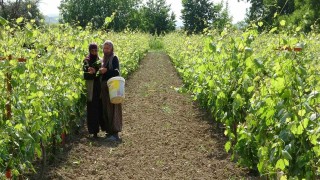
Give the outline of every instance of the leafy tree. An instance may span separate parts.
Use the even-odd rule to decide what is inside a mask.
[[[171,11],[170,5],[166,4],[165,0],[149,0],[146,4],[141,10],[141,12],[143,15],[144,22],[143,29],[146,31],[150,32],[151,34],[155,34],[160,35],[160,34],[175,30],[175,22],[176,22],[175,18],[175,14],[173,13],[170,14],[170,9]]]
[[[306,31],[310,31],[312,25],[319,26],[320,22],[319,17],[320,19],[320,4],[318,0],[245,0],[251,3],[251,7],[247,15],[248,19],[247,22],[254,21],[262,21],[269,26],[265,26],[267,27],[278,24],[280,20],[287,20],[287,22],[293,25],[302,27]]]
[[[116,31],[121,31],[127,28],[133,29],[137,29],[154,34],[156,33],[159,34],[170,31],[175,29],[175,16],[172,12],[170,15],[170,6],[166,4],[165,0],[148,0],[144,6],[141,0],[99,0],[95,1],[87,0],[62,0],[60,7],[60,12],[62,17],[61,22],[66,23],[78,24],[83,27],[87,26],[89,23],[92,24],[93,28],[99,28],[103,26],[105,21],[105,18],[114,15],[113,21],[109,24],[109,28],[110,28]]]
[[[97,27],[102,26],[103,22],[103,18],[104,12],[102,12],[102,3],[101,1],[97,1],[93,3],[88,0],[62,0],[60,5],[59,8],[62,19],[61,18],[60,22],[65,23],[79,23],[80,26],[84,27],[90,22],[92,23],[94,27]],[[109,3],[108,3],[104,5],[104,8],[109,8]],[[110,14],[111,16],[111,11]]]
[[[228,1],[226,2],[224,10],[223,7],[223,1],[221,1],[221,3],[214,6],[214,12],[218,12],[220,13],[215,13],[215,19],[212,23],[212,27],[216,29],[221,30],[225,27],[225,25],[229,24],[232,20],[230,17],[229,12],[229,6]]]
[[[62,17],[61,22],[73,23],[77,23],[84,28],[88,23],[92,24],[94,28],[99,28],[103,26],[106,17],[112,16],[113,13],[115,13],[114,19],[112,23],[111,22],[110,27],[116,31],[120,31],[126,28],[135,22],[135,16],[131,16],[137,12],[138,5],[140,4],[141,0],[98,0],[94,1],[90,0],[62,0],[59,8]]]
[[[182,10],[182,17],[184,25],[185,30],[189,32],[189,33],[193,32],[197,33],[201,32],[206,28],[207,28],[211,25],[216,28],[221,28],[228,22],[230,22],[230,17],[229,19],[228,11],[223,11],[223,7],[222,3],[216,5],[208,0],[182,0],[183,9]]]
[[[270,25],[274,24],[273,23],[274,18],[274,14],[277,13],[280,15],[286,15],[291,14],[294,10],[294,0],[275,0],[277,1],[271,0],[252,0],[253,5],[250,10],[250,20],[261,20],[265,22]]]
[[[113,2],[111,5],[111,12],[113,8],[115,11],[115,17],[111,24],[111,27],[116,31],[121,31],[126,28],[128,27],[131,28],[138,28],[136,27],[131,27],[129,26],[138,20],[134,18],[138,18],[139,16],[138,17],[134,17],[133,15],[138,12],[140,3],[141,5],[141,0],[113,0]]]
[[[40,0],[17,0],[13,1],[9,0],[5,1],[4,0],[0,0],[0,16],[8,20],[14,20],[20,17],[24,17],[26,19],[36,19],[38,20],[43,18],[43,16],[40,12],[39,8],[39,4]]]
[[[285,17],[288,21],[288,22],[293,24],[298,25],[303,28],[303,30],[307,32],[311,30],[313,28],[319,28],[320,24],[320,4],[318,0],[305,0],[301,1],[295,0],[295,11],[290,14],[289,16]]]

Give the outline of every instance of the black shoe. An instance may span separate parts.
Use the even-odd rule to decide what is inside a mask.
[[[107,133],[106,132],[105,137],[108,138],[113,135],[110,135],[112,134]]]
[[[120,142],[121,140],[119,136],[117,135],[119,134],[115,134],[113,135],[112,135],[108,137],[107,136],[107,141],[116,142]]]
[[[97,133],[94,133],[93,136],[94,139],[98,139],[98,137]]]

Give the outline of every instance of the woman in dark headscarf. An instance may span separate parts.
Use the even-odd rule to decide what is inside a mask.
[[[102,65],[100,69],[101,79],[101,91],[102,95],[103,113],[103,118],[105,122],[107,135],[107,140],[114,141],[120,141],[119,134],[117,133],[121,132],[122,128],[122,108],[121,104],[112,104],[110,100],[108,86],[107,87],[107,82],[110,78],[121,75],[120,74],[120,68],[119,61],[118,57],[114,55],[114,49],[113,44],[111,41],[107,40],[103,45],[103,49],[104,55]]]
[[[99,132],[99,125],[101,128],[101,130],[105,131],[105,128],[102,113],[102,102],[100,97],[101,89],[100,76],[97,74],[99,70],[101,62],[100,58],[98,56],[98,45],[93,43],[89,45],[89,55],[87,56],[83,62],[84,78],[86,80],[87,96],[87,125],[89,133],[90,134],[95,138],[99,137],[97,135]]]

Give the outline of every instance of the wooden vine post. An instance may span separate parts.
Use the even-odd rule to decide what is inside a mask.
[[[6,117],[8,120],[12,118],[12,112],[11,103],[12,87],[12,76],[11,72],[7,72],[5,76],[5,83],[6,87],[7,95],[5,107],[6,111]],[[7,58],[3,57],[0,57],[0,61],[4,61],[6,60],[10,61],[13,60],[12,54],[11,56],[10,54]],[[18,58],[17,60],[22,63],[26,62],[26,59],[24,58]]]

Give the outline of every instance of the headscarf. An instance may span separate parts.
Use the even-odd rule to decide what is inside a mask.
[[[89,51],[93,49],[98,49],[98,47],[96,43],[91,43],[89,46]]]
[[[89,46],[89,55],[85,58],[90,61],[92,59],[97,59],[98,57],[98,55],[92,55],[90,51],[93,49],[98,49],[98,45],[95,43],[91,43]]]
[[[112,61],[114,57],[114,46],[112,41],[108,40],[106,40],[103,45],[103,47],[107,45],[111,47],[112,49],[112,51],[110,55],[109,55],[105,53],[104,52],[103,62],[102,66],[105,67],[109,66],[108,67],[108,69],[113,69],[113,66]]]

